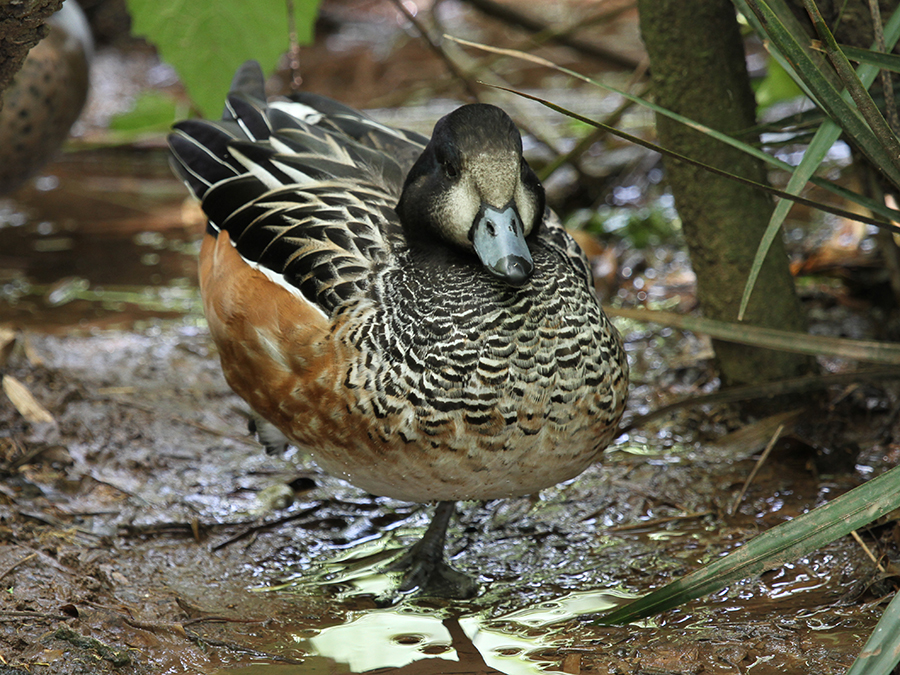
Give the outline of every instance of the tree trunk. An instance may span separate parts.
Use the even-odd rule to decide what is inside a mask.
[[[0,95],[5,90],[16,73],[20,69],[29,50],[46,36],[49,29],[45,22],[52,14],[60,9],[63,0],[35,0],[31,2],[0,2]],[[2,96],[0,96],[0,108],[2,108]]]
[[[638,0],[643,39],[650,58],[655,100],[662,106],[718,130],[731,134],[754,125],[756,105],[747,74],[743,46],[732,4],[727,0]],[[667,178],[671,186],[697,280],[698,299],[705,317],[733,321],[737,318],[741,295],[757,248],[771,214],[772,204],[766,193],[692,166],[666,159]],[[796,295],[783,243],[776,237],[759,276],[745,318],[751,324],[804,332],[807,325]],[[717,341],[713,342],[723,384],[755,383],[797,376],[812,371],[815,362],[809,357]],[[759,182],[766,182],[765,168],[760,161],[659,114],[656,127],[661,146]]]

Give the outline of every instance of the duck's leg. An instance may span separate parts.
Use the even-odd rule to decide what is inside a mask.
[[[265,450],[268,455],[281,454],[285,453],[290,442],[288,438],[275,426],[254,412],[252,412],[248,421],[248,431],[252,434],[256,435],[258,441],[264,446]]]
[[[442,597],[460,599],[473,597],[477,591],[477,581],[454,569],[444,560],[445,535],[450,521],[455,512],[455,503],[451,501],[443,501],[438,503],[432,520],[421,540],[414,545],[399,559],[391,566],[397,569],[407,568],[407,572],[400,586],[400,591],[410,591],[417,588],[425,594]]]

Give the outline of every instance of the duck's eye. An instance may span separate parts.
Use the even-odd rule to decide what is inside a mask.
[[[456,179],[459,175],[459,170],[453,162],[449,160],[445,160],[442,164],[444,172],[447,177],[451,179]]]

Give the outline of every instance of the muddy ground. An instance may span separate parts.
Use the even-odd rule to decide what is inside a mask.
[[[875,566],[850,537],[804,560],[640,627],[597,627],[590,620],[621,593],[640,593],[685,573],[768,527],[858,483],[864,467],[839,475],[815,475],[815,451],[794,439],[776,451],[733,517],[725,512],[753,464],[702,444],[678,442],[670,424],[651,441],[632,434],[582,476],[532,499],[463,504],[461,522],[451,529],[452,560],[483,583],[482,597],[463,604],[396,596],[389,577],[358,569],[353,561],[324,565],[338,555],[364,556],[409,540],[426,522],[426,510],[368,495],[321,474],[301,457],[267,457],[244,432],[243,405],[227,390],[208,336],[202,329],[175,325],[142,332],[106,332],[80,337],[28,333],[21,337],[5,372],[27,386],[53,416],[53,423],[27,424],[7,400],[0,408],[3,460],[0,561],[0,652],[14,673],[209,673],[246,665],[263,674],[361,672],[348,666],[357,640],[368,653],[408,639],[424,658],[402,672],[535,672],[540,664],[572,673],[844,672],[879,616],[879,587]],[[374,623],[331,651],[310,641],[330,626],[348,626],[366,617]],[[864,460],[877,471],[900,460],[898,445],[867,446]],[[891,546],[896,524],[865,535],[871,547]],[[451,648],[461,657],[451,671],[435,669]],[[885,413],[868,418],[879,432],[895,431]],[[422,637],[429,620],[451,636]],[[495,636],[486,654],[477,636]],[[421,617],[411,630],[397,617]],[[260,591],[293,577],[282,590]]]

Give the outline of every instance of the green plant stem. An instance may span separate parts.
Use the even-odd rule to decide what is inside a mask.
[[[804,0],[804,5],[820,38],[823,42],[826,54],[877,140],[885,147],[887,157],[891,159],[891,171],[886,167],[876,164],[891,180],[895,187],[900,188],[900,143],[859,78],[855,70],[841,50],[813,0]],[[877,157],[884,157],[885,153],[880,153]]]

